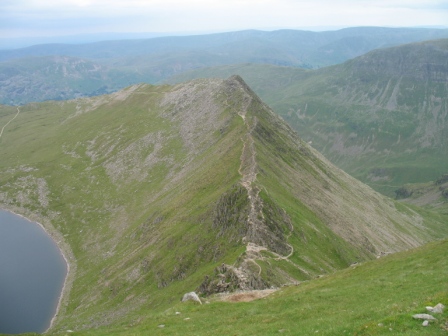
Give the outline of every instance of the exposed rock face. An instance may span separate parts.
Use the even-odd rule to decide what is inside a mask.
[[[215,273],[213,277],[206,276],[202,284],[198,287],[198,291],[203,294],[208,295],[216,293],[230,292],[240,290],[264,289],[268,287],[268,284],[260,276],[258,272],[254,272],[250,266],[244,263],[239,267],[223,264],[215,269]]]

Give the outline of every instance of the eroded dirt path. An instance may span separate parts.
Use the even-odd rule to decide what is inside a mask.
[[[252,131],[256,127],[257,121],[256,117],[254,117],[251,125],[247,119],[246,114],[247,109],[251,102],[251,100],[249,100],[242,110],[238,113],[243,120],[247,128],[247,132],[245,136],[242,140],[244,144],[241,156],[241,162],[239,172],[242,177],[240,183],[247,191],[250,204],[250,212],[248,217],[249,229],[249,237],[251,231],[254,232],[263,226],[262,223],[264,221],[263,206],[262,200],[259,196],[260,189],[256,186],[254,184],[257,178],[257,173],[256,152],[252,135]],[[256,245],[256,244],[249,242],[246,247],[247,260],[252,261],[260,267],[260,274],[261,272],[261,267],[257,264],[255,260],[260,258],[260,250],[269,250],[265,247]],[[290,253],[285,256],[269,251],[276,256],[275,260],[287,260],[294,253],[294,249],[292,245],[288,243],[287,244],[290,248]],[[293,226],[291,225],[291,231],[288,236],[288,238],[292,234]]]
[[[19,107],[17,107],[17,111],[16,115],[3,126],[0,132],[0,138],[2,137],[4,130],[14,119],[16,119],[20,112]]]
[[[256,232],[261,225],[260,222],[264,220],[263,210],[263,204],[259,196],[260,189],[254,184],[257,177],[257,173],[256,152],[252,132],[256,126],[257,122],[256,116],[249,120],[246,116],[246,112],[252,101],[252,97],[248,98],[246,103],[238,113],[242,118],[247,129],[247,132],[242,139],[244,144],[240,160],[241,160],[239,171],[239,173],[242,177],[240,183],[247,191],[250,204],[250,211],[248,217],[249,230],[248,231],[249,240],[252,235]]]

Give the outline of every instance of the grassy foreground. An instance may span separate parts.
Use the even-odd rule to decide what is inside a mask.
[[[319,279],[308,281],[296,286],[286,287],[265,298],[249,302],[230,303],[211,299],[209,304],[178,303],[168,310],[162,311],[152,311],[148,308],[148,315],[133,325],[124,325],[116,329],[102,328],[84,332],[83,335],[274,335],[278,334],[307,335],[446,335],[448,327],[448,309],[442,314],[433,314],[438,319],[427,327],[422,327],[422,321],[413,319],[412,315],[418,313],[426,313],[425,306],[433,306],[440,302],[448,306],[448,285],[447,281],[448,261],[448,240],[428,244],[418,249],[402,252],[379,259],[354,266]],[[82,334],[75,331],[71,335]]]

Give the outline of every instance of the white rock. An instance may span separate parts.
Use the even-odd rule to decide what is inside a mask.
[[[195,292],[190,292],[183,295],[182,302],[188,301],[192,301],[199,302],[201,304],[202,304],[201,300]]]
[[[175,312],[175,315],[180,315],[182,313],[178,312]]]
[[[162,324],[157,326],[160,328],[164,328],[166,326]]]
[[[432,315],[426,314],[417,314],[413,315],[413,318],[417,319],[430,320],[436,320]]]
[[[438,303],[433,309],[433,313],[443,313],[445,307],[442,303]]]
[[[426,327],[427,326],[429,325],[429,321],[428,320],[424,320],[426,321],[423,321],[422,326]]]
[[[434,308],[430,306],[427,306],[426,309],[427,311],[432,312],[433,312]]]

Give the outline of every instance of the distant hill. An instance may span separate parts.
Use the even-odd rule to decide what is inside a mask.
[[[302,136],[334,163],[376,189],[393,196],[395,190],[405,183],[425,182],[437,179],[448,168],[448,39],[442,39],[377,50],[341,64],[313,71],[283,67],[244,64],[203,69],[173,77],[170,82],[182,81],[200,77],[225,77],[232,73],[240,74],[258,94]]]
[[[224,79],[197,80],[173,86],[136,85],[110,95],[66,101],[34,103],[18,107],[0,106],[0,125],[4,125],[0,141],[0,206],[42,222],[64,250],[71,265],[67,290],[53,331],[63,333],[70,330],[95,332],[96,327],[120,328],[137,324],[155,311],[163,312],[178,302],[183,293],[195,290],[204,295],[239,290],[265,289],[299,282],[386,254],[411,248],[448,235],[448,228],[442,216],[410,207],[379,194],[334,166],[304,141],[255,94],[239,76]]]
[[[425,183],[415,184],[407,184],[395,190],[396,198],[401,200],[406,203],[413,204],[431,209],[448,215],[448,174],[444,174],[439,178],[437,180]]]
[[[96,95],[115,91],[129,85],[143,82],[155,84],[169,77],[187,71],[206,67],[244,63],[267,64],[313,69],[340,63],[363,54],[372,50],[412,42],[448,37],[448,29],[420,29],[398,28],[359,27],[335,31],[317,32],[292,30],[264,31],[253,30],[205,35],[149,38],[151,39],[107,41],[83,44],[47,44],[12,50],[0,50],[0,103],[12,105],[51,99],[56,100]],[[98,70],[80,72],[66,65],[66,73],[57,71],[62,59],[88,63]],[[68,80],[67,77],[77,76],[78,80]]]
[[[36,100],[42,101],[47,100],[59,100],[75,98],[83,96],[104,94],[110,92],[104,83],[109,80],[107,68],[95,62],[82,59],[64,56],[46,56],[44,57],[34,57],[4,62],[0,63],[0,81],[2,84],[0,87],[0,102],[4,104],[16,105],[21,103]]]

